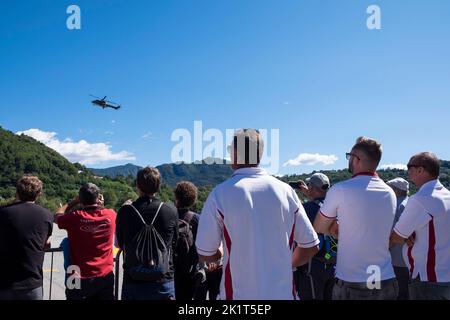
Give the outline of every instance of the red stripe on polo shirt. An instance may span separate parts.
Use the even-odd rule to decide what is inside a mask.
[[[295,282],[293,278],[292,285],[292,289],[293,299],[296,300],[297,300],[296,292],[295,287],[296,289],[295,285]]]
[[[299,209],[298,207],[297,209],[294,213],[294,222],[291,232],[289,240],[289,246],[292,251],[293,248],[294,237],[296,222],[296,217],[295,215],[298,213]],[[296,300],[296,288],[294,279],[293,278],[292,285],[292,289],[293,299]]]
[[[329,219],[337,219],[334,217],[330,217],[326,215],[320,210],[319,209],[320,214],[326,218]]]
[[[414,259],[412,255],[412,251],[414,244],[412,246],[408,247],[408,251],[407,251],[409,263],[410,265],[410,274],[412,277],[414,270]]]
[[[291,232],[289,239],[289,246],[292,251],[293,246],[294,238],[294,236],[296,223],[295,214],[294,217],[294,221]]]
[[[429,282],[436,282],[437,280],[435,268],[436,264],[436,254],[435,249],[436,241],[434,223],[434,219],[433,217],[429,223],[429,241],[428,246],[427,267],[427,277]]]
[[[359,176],[367,176],[378,177],[378,174],[375,172],[362,172],[358,173],[354,175],[353,174],[353,178]]]
[[[225,290],[226,300],[233,300],[233,294],[232,277],[230,267],[231,249],[232,243],[227,229],[225,225],[224,217],[223,213],[219,210],[218,211],[223,221],[224,231],[225,242],[228,252],[228,260],[225,269],[225,278],[224,282]]]

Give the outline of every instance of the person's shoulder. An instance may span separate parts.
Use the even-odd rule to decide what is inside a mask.
[[[381,190],[385,190],[383,191],[386,192],[390,194],[390,196],[396,199],[396,196],[394,191],[384,180],[379,177],[377,177],[375,181],[376,181],[377,185],[377,189],[381,191]]]
[[[101,211],[103,215],[105,215],[116,216],[117,214],[115,210],[111,208],[102,208]]]
[[[30,203],[30,204],[33,209],[34,210],[44,216],[52,219],[53,217],[53,216],[52,212],[48,209],[40,205],[34,203]]]
[[[420,192],[420,190],[418,191],[414,194],[408,198],[408,203],[412,203],[419,202],[423,199],[424,199],[425,195],[424,194]]]
[[[14,208],[19,208],[22,203],[18,202],[13,202],[0,207],[0,213],[5,212],[6,212],[16,209]]]
[[[351,179],[347,179],[333,184],[327,192],[327,194],[331,192],[335,192],[351,188],[355,185],[355,181]]]
[[[272,184],[277,187],[282,188],[288,191],[289,191],[293,190],[291,186],[287,183],[279,179],[274,176],[270,175],[265,175],[264,178],[271,184]]]
[[[225,190],[234,186],[237,180],[236,181],[236,176],[232,176],[230,177],[224,181],[218,184],[211,190],[210,195],[213,195],[223,190]]]
[[[174,204],[171,202],[164,202],[162,206],[161,205],[161,210],[164,210],[166,212],[171,214],[172,215],[176,215],[174,216],[178,217],[178,211]]]
[[[410,206],[415,205],[426,206],[427,204],[434,203],[438,199],[432,196],[432,195],[425,192],[421,189],[413,195],[409,197],[408,202],[408,203]]]
[[[124,213],[125,212],[133,210],[132,207],[132,206],[136,207],[136,202],[128,201],[122,204],[122,205],[117,212],[118,215],[120,215]]]
[[[81,210],[72,210],[74,211],[67,212],[60,216],[59,215],[58,221],[69,221],[67,220],[73,221],[81,219],[84,217],[83,211]]]

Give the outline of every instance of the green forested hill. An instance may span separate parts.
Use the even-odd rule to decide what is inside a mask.
[[[191,163],[185,163],[177,164],[173,163],[160,165],[156,167],[160,172],[164,183],[170,186],[175,186],[177,182],[184,180],[188,180],[201,187],[214,186],[222,182],[232,175],[232,170],[230,166],[225,163],[225,160],[209,158],[201,162]],[[114,178],[120,176],[129,177],[135,177],[140,168],[142,167],[131,164],[127,164],[122,166],[117,166],[104,169],[89,169],[98,176]]]
[[[39,203],[52,210],[56,209],[60,204],[68,201],[76,195],[81,184],[88,182],[93,182],[99,185],[103,190],[105,195],[105,199],[108,205],[115,207],[117,203],[128,198],[137,196],[131,186],[124,181],[95,178],[93,174],[80,164],[73,164],[60,155],[55,151],[47,147],[43,144],[25,135],[18,136],[11,132],[5,130],[0,127],[0,205],[9,202],[15,195],[15,185],[17,180],[24,174],[31,174],[36,175],[44,182],[44,195],[40,198]]]
[[[95,175],[103,177],[107,177],[114,178],[122,176],[125,177],[136,177],[136,176],[138,172],[142,167],[129,163],[125,165],[111,167],[102,169],[96,169],[90,168],[90,172],[91,170]]]

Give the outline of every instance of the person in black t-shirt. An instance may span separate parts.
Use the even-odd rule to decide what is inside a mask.
[[[116,222],[116,237],[118,245],[124,252],[124,271],[122,291],[122,300],[171,300],[175,299],[174,279],[173,248],[178,236],[178,216],[176,208],[172,204],[164,203],[161,208],[157,217],[154,222],[154,227],[164,241],[167,248],[170,252],[169,261],[169,270],[164,276],[162,280],[157,282],[139,281],[132,279],[128,271],[131,266],[127,256],[127,246],[140,231],[143,224],[139,216],[130,205],[125,205],[118,211]],[[132,205],[136,208],[147,224],[150,224],[156,214],[161,202],[155,195],[160,190],[161,178],[159,171],[155,168],[151,167],[146,167],[138,172],[136,184],[139,197]]]
[[[42,191],[42,183],[37,177],[25,176],[18,181],[16,188],[17,201],[0,209],[0,300],[43,300],[43,265],[45,249],[49,244],[48,240],[52,233],[53,223],[53,216],[51,212],[35,204]]]

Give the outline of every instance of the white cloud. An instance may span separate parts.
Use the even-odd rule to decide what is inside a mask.
[[[62,141],[57,138],[57,132],[47,132],[36,129],[30,129],[22,132],[17,132],[18,135],[24,134],[33,138],[58,152],[72,162],[78,162],[84,165],[91,165],[103,162],[110,161],[135,160],[136,159],[134,155],[126,151],[122,151],[114,154],[111,150],[111,146],[107,143],[90,143],[84,140],[82,140],[75,142],[68,138]]]
[[[380,169],[384,170],[387,169],[394,169],[403,170],[407,170],[407,165],[403,164],[387,164],[386,165],[382,165],[381,164]]]
[[[94,131],[90,129],[89,130],[85,129],[80,129],[82,128],[78,129],[78,131],[81,135],[82,134],[90,135],[94,133]]]
[[[154,137],[153,136],[151,132],[148,132],[143,135],[142,136],[143,139],[146,139]]]
[[[325,165],[330,165],[335,163],[338,159],[338,157],[334,155],[322,155],[317,153],[313,154],[306,153],[302,153],[294,159],[289,160],[283,164],[283,167],[291,166],[310,165],[314,165],[318,164]]]

